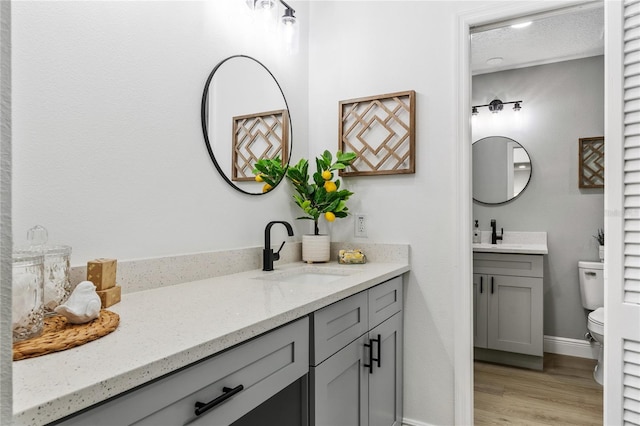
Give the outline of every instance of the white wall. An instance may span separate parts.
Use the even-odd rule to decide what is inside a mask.
[[[454,417],[454,288],[453,277],[459,261],[455,252],[455,235],[459,224],[455,223],[455,160],[458,124],[454,119],[459,85],[455,62],[458,47],[455,41],[457,13],[479,4],[459,2],[322,2],[311,3],[310,50],[309,54],[310,92],[309,150],[313,156],[326,148],[335,150],[338,145],[337,134],[338,101],[413,89],[417,92],[416,109],[416,173],[412,175],[350,178],[343,183],[355,193],[350,204],[350,211],[367,214],[368,241],[410,243],[412,268],[405,297],[405,341],[404,414],[406,418],[429,424],[452,424]],[[331,235],[333,240],[353,240],[353,222],[350,218],[332,223]]]
[[[581,304],[577,266],[578,260],[598,260],[598,244],[593,237],[604,224],[604,197],[602,189],[579,189],[578,184],[578,138],[604,136],[604,64],[602,56],[594,57],[508,71],[480,75],[473,77],[472,100],[473,105],[488,103],[496,97],[504,101],[523,100],[521,112],[514,113],[508,105],[500,114],[492,114],[484,107],[473,120],[473,141],[492,135],[506,136],[520,142],[530,155],[533,169],[531,183],[518,198],[504,205],[488,206],[474,203],[473,215],[479,222],[481,230],[490,230],[490,219],[496,219],[498,226],[506,231],[547,231],[549,253],[545,261],[544,304],[544,335],[581,339],[586,331],[586,313]]]
[[[130,259],[262,245],[265,225],[270,219],[294,220],[296,213],[285,184],[266,196],[252,197],[233,191],[218,175],[206,151],[200,125],[200,103],[205,80],[215,64],[232,54],[250,54],[269,67],[280,83],[289,103],[294,129],[294,159],[307,153],[307,4],[293,1],[301,21],[301,48],[298,56],[285,56],[275,40],[252,31],[244,2],[236,0],[209,1],[73,2],[15,2],[13,9],[13,163],[13,227],[16,243],[24,242],[27,229],[38,223],[48,228],[51,241],[73,246],[72,264],[80,265],[95,257]],[[286,231],[274,228],[274,240],[286,237]]]

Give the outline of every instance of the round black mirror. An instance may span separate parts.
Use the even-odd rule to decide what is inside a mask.
[[[483,204],[503,204],[516,198],[525,190],[530,181],[532,173],[531,160],[528,153],[521,144],[512,139],[501,136],[492,136],[480,139],[473,143],[472,149],[473,161],[473,200]]]
[[[254,58],[244,55],[234,55],[223,60],[216,65],[208,76],[204,88],[201,105],[201,121],[204,139],[210,157],[217,171],[230,186],[243,193],[253,195],[261,195],[271,190],[281,182],[281,176],[273,186],[255,180],[254,167],[259,160],[278,160],[285,171],[289,163],[289,157],[292,146],[292,129],[291,118],[287,102],[281,87],[275,77],[267,67]]]

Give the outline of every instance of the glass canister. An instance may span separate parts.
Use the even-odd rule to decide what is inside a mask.
[[[48,232],[44,227],[37,225],[27,231],[27,239],[29,243],[29,250],[35,253],[38,252],[44,256],[44,308],[46,314],[53,314],[56,307],[66,302],[72,291],[70,279],[70,263],[71,247],[63,245],[47,246],[48,236]]]
[[[38,336],[42,333],[44,317],[44,259],[43,255],[24,250],[13,250],[12,281],[12,323],[13,341],[15,342]]]

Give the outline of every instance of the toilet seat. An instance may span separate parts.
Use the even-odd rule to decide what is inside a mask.
[[[600,307],[592,312],[588,316],[588,329],[592,332],[602,335],[604,335],[604,308]]]

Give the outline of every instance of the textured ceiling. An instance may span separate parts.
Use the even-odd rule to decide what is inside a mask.
[[[471,45],[471,65],[473,74],[479,74],[536,65],[604,54],[604,12],[602,7],[598,7],[557,14],[534,20],[532,24],[522,29],[515,29],[508,26],[479,32],[472,34]],[[487,64],[487,60],[497,57],[503,58],[502,62],[493,65]]]

